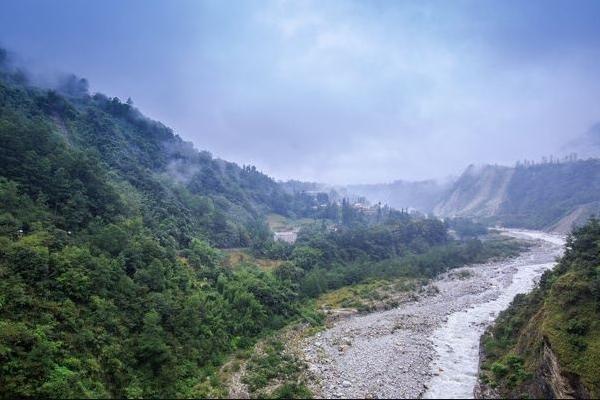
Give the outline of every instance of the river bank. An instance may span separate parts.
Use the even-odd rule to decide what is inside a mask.
[[[514,259],[455,269],[438,277],[421,294],[391,310],[348,317],[337,322],[329,329],[305,340],[303,344],[304,358],[313,374],[321,378],[311,387],[317,397],[332,398],[375,398],[460,397],[471,396],[477,374],[479,337],[485,328],[516,294],[529,290],[544,270],[552,267],[555,258],[560,254],[562,242],[560,238],[539,232],[517,231],[505,231],[505,234],[537,241],[533,247]]]

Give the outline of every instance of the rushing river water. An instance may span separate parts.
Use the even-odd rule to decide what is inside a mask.
[[[548,243],[544,251],[530,255],[530,262],[519,266],[517,271],[513,277],[511,284],[502,291],[499,297],[491,301],[476,305],[466,310],[462,310],[449,315],[447,322],[434,331],[432,338],[437,357],[432,364],[436,374],[430,382],[423,398],[472,398],[478,374],[479,352],[479,341],[486,327],[491,324],[499,312],[507,308],[512,300],[517,294],[529,292],[543,272],[555,265],[554,261],[547,261],[559,255],[564,242],[562,238],[541,232],[529,231],[513,231],[506,233],[519,237],[542,240]]]

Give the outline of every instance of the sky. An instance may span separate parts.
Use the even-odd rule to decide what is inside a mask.
[[[300,1],[204,1],[104,0],[100,2],[73,0],[3,0],[0,6],[0,43],[33,71],[40,73],[72,72],[88,79],[92,90],[132,101],[143,113],[172,127],[181,137],[220,158],[251,165],[278,179],[296,179],[338,184],[390,182],[397,179],[416,180],[457,175],[470,163],[513,164],[516,160],[537,159],[558,152],[564,144],[577,138],[600,120],[600,1],[567,0],[437,1]]]

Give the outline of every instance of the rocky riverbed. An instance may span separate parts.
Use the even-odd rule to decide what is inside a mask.
[[[518,292],[530,290],[534,282],[546,268],[550,268],[561,250],[562,239],[538,232],[506,231],[508,235],[536,240],[535,246],[515,259],[455,269],[440,276],[416,297],[391,310],[363,315],[355,315],[338,321],[329,329],[305,340],[303,344],[304,357],[312,373],[319,378],[312,389],[319,398],[402,398],[463,396],[472,394],[477,372],[477,348],[480,336],[484,329]],[[442,391],[447,385],[462,387],[459,393]],[[474,356],[466,350],[475,351]],[[463,320],[467,325],[457,323]]]

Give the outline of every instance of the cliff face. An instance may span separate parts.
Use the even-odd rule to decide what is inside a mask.
[[[539,368],[535,375],[535,378],[530,386],[530,391],[535,397],[542,398],[570,399],[579,398],[589,398],[591,397],[589,392],[582,383],[580,378],[576,375],[567,373],[562,370],[559,360],[547,341],[544,341],[542,345],[542,356]]]
[[[445,197],[434,209],[434,213],[443,217],[469,217],[507,226],[568,232],[572,227],[582,225],[591,215],[600,213],[600,160],[595,159],[558,164],[554,163],[515,167],[490,166],[478,167],[470,166],[457,181]]]
[[[521,382],[511,378],[508,382],[499,385],[486,376],[487,371],[483,373],[484,379],[479,381],[474,390],[474,397],[480,399],[490,399],[512,397],[524,397],[554,399],[582,399],[594,398],[579,375],[565,371],[561,366],[559,359],[552,349],[547,339],[541,339],[539,358],[530,364],[533,372],[526,373],[527,381]],[[484,370],[489,369],[490,361],[485,362],[486,354],[483,345],[480,354],[482,361],[480,365]],[[489,330],[486,335],[492,334]]]

